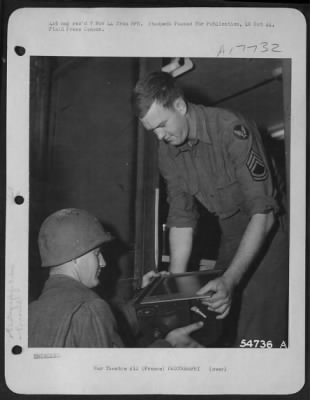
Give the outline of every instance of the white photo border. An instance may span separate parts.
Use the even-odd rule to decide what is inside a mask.
[[[305,283],[306,143],[306,21],[299,11],[287,8],[240,8],[194,7],[187,8],[24,8],[15,11],[10,17],[8,25],[7,74],[7,160],[5,322],[5,374],[7,386],[14,392],[25,394],[254,394],[291,394],[301,389],[305,379],[305,316]],[[28,348],[28,293],[29,195],[29,124],[30,56],[170,57],[174,54],[189,57],[290,58],[292,62],[291,107],[290,184],[290,266],[289,345],[287,349],[55,349]],[[54,21],[84,22],[92,20],[117,21],[127,20],[130,24],[99,31],[54,31],[49,28]],[[271,45],[264,54],[235,47],[241,44],[247,46],[262,43],[279,44],[280,53],[273,53]],[[166,371],[169,366],[198,366],[198,372]],[[245,27],[245,21],[264,21],[264,27]],[[150,26],[149,21],[172,22],[164,27]],[[211,366],[226,368],[223,374],[211,374]],[[195,21],[218,22],[201,28],[195,25]],[[176,21],[193,22],[193,26],[177,25]],[[110,371],[104,370],[107,365],[116,368]],[[183,40],[176,40],[181,35]],[[139,22],[142,26],[132,24]]]

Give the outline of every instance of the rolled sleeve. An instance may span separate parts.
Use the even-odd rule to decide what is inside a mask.
[[[195,229],[197,223],[198,217],[194,198],[190,195],[186,193],[179,193],[175,191],[169,191],[168,199],[169,205],[169,211],[167,221],[167,227],[190,227]]]
[[[259,213],[267,213],[273,209],[277,213],[278,207],[275,197],[275,191],[272,180],[272,176],[258,130],[254,124],[243,121],[237,121],[232,124],[228,130],[225,138],[229,156],[234,169],[235,176],[240,186],[243,196],[243,207],[245,212],[249,215],[253,215]]]

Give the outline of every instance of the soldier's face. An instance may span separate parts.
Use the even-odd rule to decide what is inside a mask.
[[[159,140],[163,140],[167,143],[176,146],[182,145],[188,138],[189,131],[188,122],[186,116],[187,107],[186,104],[182,98],[177,98],[174,102],[171,108],[163,107],[160,103],[154,102],[144,117],[140,120],[145,128],[154,132]]]
[[[89,288],[96,287],[99,283],[99,276],[102,268],[106,266],[105,261],[101,253],[99,247],[89,252],[79,258],[78,269],[78,275],[80,282]]]

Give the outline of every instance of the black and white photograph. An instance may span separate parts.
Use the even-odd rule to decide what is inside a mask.
[[[104,9],[24,10],[12,14],[9,32],[8,62],[6,269],[6,363],[8,385],[17,393],[46,394],[254,394],[290,394],[302,387],[305,365],[296,362],[304,351],[305,297],[304,289],[305,203],[305,45],[300,15],[293,10],[258,10],[251,19],[251,9],[232,10],[190,9],[122,10]],[[14,378],[24,366],[41,375],[40,383],[27,374],[17,382]],[[36,21],[25,39],[18,28],[24,20]],[[290,42],[283,26],[289,17],[296,30]],[[57,371],[57,381],[46,381],[50,371]],[[295,374],[282,386],[278,385],[293,370]],[[90,375],[85,380],[80,377],[83,372]],[[124,382],[121,388],[117,383],[121,376]],[[21,247],[16,253],[15,242]],[[301,40],[299,50],[295,40]]]
[[[155,345],[158,338],[163,346],[188,347],[288,347],[288,282],[289,246],[286,196],[287,190],[285,149],[289,144],[288,114],[290,110],[289,97],[285,97],[290,91],[290,62],[279,59],[205,59],[57,58],[32,57],[30,61],[30,197],[29,300],[29,347],[115,347],[130,342],[138,328],[136,344]],[[130,319],[121,339],[117,325],[110,314],[109,305],[100,297],[117,305],[131,302],[142,330]],[[200,338],[192,342],[185,338],[169,340],[173,329],[187,326]],[[38,293],[48,270],[49,278],[38,301]],[[102,228],[91,220],[85,211],[102,221]],[[91,295],[88,289],[99,286],[99,297]],[[115,239],[110,241],[110,230]]]

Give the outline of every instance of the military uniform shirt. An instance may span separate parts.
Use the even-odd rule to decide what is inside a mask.
[[[97,347],[123,347],[123,343],[117,331],[116,322],[114,317],[108,304],[90,289],[79,282],[71,278],[64,275],[53,275],[47,280],[42,293],[38,300],[31,303],[29,307],[29,347],[82,347],[86,348]]]
[[[277,214],[279,209],[270,170],[263,149],[259,133],[255,125],[247,121],[241,116],[222,109],[205,107],[200,105],[189,104],[187,118],[191,140],[180,146],[175,147],[163,142],[159,144],[159,164],[161,172],[167,183],[168,201],[170,206],[167,222],[168,227],[195,227],[198,216],[195,207],[195,198],[211,212],[218,216],[221,230],[221,238],[215,267],[226,271],[239,246],[252,215],[259,213],[266,213],[272,210]],[[281,218],[277,219],[260,254],[253,262],[249,273],[245,274],[237,290],[241,292],[242,300],[233,302],[229,317],[224,320],[226,334],[228,342],[238,347],[246,340],[260,339],[263,343],[270,341],[273,347],[280,347],[287,339],[288,263],[288,246],[287,235],[279,223]]]
[[[207,107],[189,103],[187,116],[190,136],[195,138],[180,146],[176,147],[161,141],[159,145],[159,168],[167,184],[169,211],[167,222],[168,227],[194,227],[198,217],[194,200],[194,197],[211,212],[223,219],[230,217],[240,210],[250,216],[256,213],[266,213],[272,210],[277,210],[277,205],[269,167],[262,146],[260,135],[255,125],[247,121],[241,116],[223,109]]]

